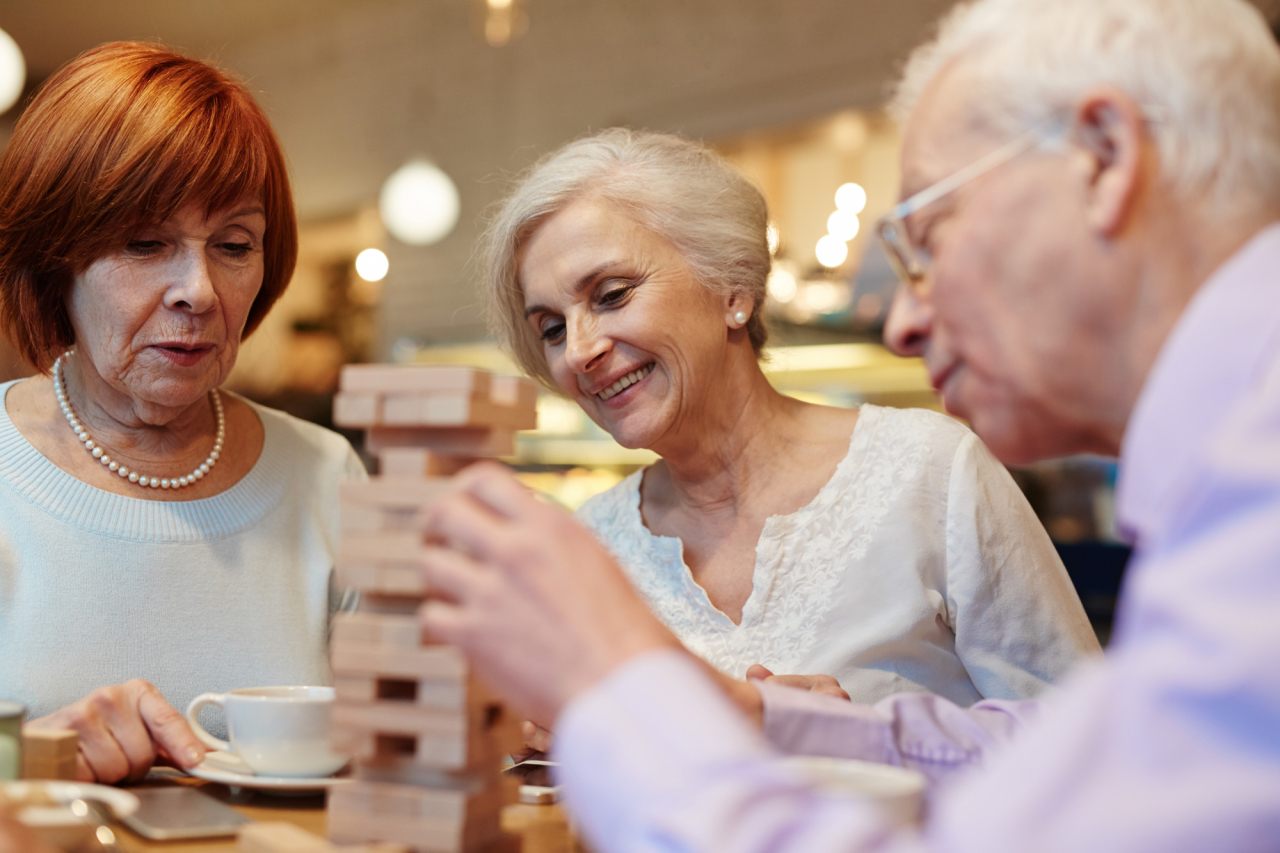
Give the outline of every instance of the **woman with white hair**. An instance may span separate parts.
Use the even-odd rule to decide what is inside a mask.
[[[688,648],[733,679],[808,672],[831,677],[783,679],[868,702],[905,691],[930,691],[966,706],[983,698],[1031,697],[1099,647],[1074,590],[1048,537],[1007,472],[967,428],[937,412],[864,406],[853,411],[810,404],[782,395],[767,382],[759,363],[767,332],[761,313],[770,258],[766,242],[766,205],[759,191],[708,148],[673,136],[612,129],[567,145],[532,167],[493,219],[485,239],[486,286],[495,334],[528,373],[571,399],[624,447],[653,449],[662,459],[585,504],[578,516],[608,545],[656,614]]]

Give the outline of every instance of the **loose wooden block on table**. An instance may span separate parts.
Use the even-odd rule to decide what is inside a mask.
[[[69,781],[76,779],[77,769],[78,735],[75,731],[59,729],[39,729],[27,726],[22,731],[22,760],[21,777],[26,779],[60,780]]]

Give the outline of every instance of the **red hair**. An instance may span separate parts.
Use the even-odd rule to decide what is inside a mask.
[[[74,333],[64,303],[75,276],[99,258],[122,248],[140,228],[166,221],[178,211],[194,203],[210,214],[247,200],[260,200],[265,212],[264,277],[243,332],[252,333],[289,283],[297,257],[297,226],[283,153],[264,113],[243,85],[207,64],[147,43],[115,42],[89,50],[51,75],[22,115],[0,160],[0,329],[26,361],[45,371],[56,353],[74,343]]]

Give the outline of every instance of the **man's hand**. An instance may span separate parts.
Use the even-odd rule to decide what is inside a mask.
[[[77,777],[82,781],[112,783],[123,780],[136,781],[145,776],[157,759],[164,759],[184,769],[200,764],[206,752],[183,717],[170,705],[153,685],[138,678],[121,684],[100,688],[79,701],[29,723],[33,728],[70,729],[79,734]]]
[[[429,544],[421,561],[423,576],[433,595],[418,613],[426,636],[461,647],[481,678],[530,718],[550,722],[576,697],[635,655],[661,648],[679,648],[679,642],[656,620],[602,546],[564,511],[539,500],[504,469],[494,463],[480,463],[457,475],[448,494],[425,510],[423,521]]]
[[[761,664],[751,665],[746,674],[746,678],[750,681],[765,681],[808,691],[836,697],[847,701],[851,701],[847,692],[842,689],[839,683],[834,677],[827,675],[775,675],[768,669]]]

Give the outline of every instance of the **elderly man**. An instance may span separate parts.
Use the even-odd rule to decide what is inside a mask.
[[[1137,546],[1110,654],[1080,672],[1044,705],[985,702],[965,711],[933,697],[902,696],[871,709],[771,684],[725,689],[671,641],[590,537],[491,467],[464,474],[456,494],[433,510],[428,525],[446,544],[424,560],[424,572],[449,598],[425,605],[421,617],[429,634],[463,645],[481,673],[535,718],[556,720],[567,800],[599,850],[972,850],[1259,851],[1280,849],[1280,103],[1280,55],[1260,16],[1241,0],[982,0],[954,12],[910,62],[898,99],[907,114],[903,201],[880,231],[905,280],[886,337],[899,351],[922,354],[950,410],[966,416],[999,457],[1011,463],[1078,451],[1120,453],[1120,518]],[[775,762],[776,749],[860,756],[921,767],[941,782],[924,833],[890,831],[867,809],[817,792]],[[737,706],[763,714],[764,738]]]

